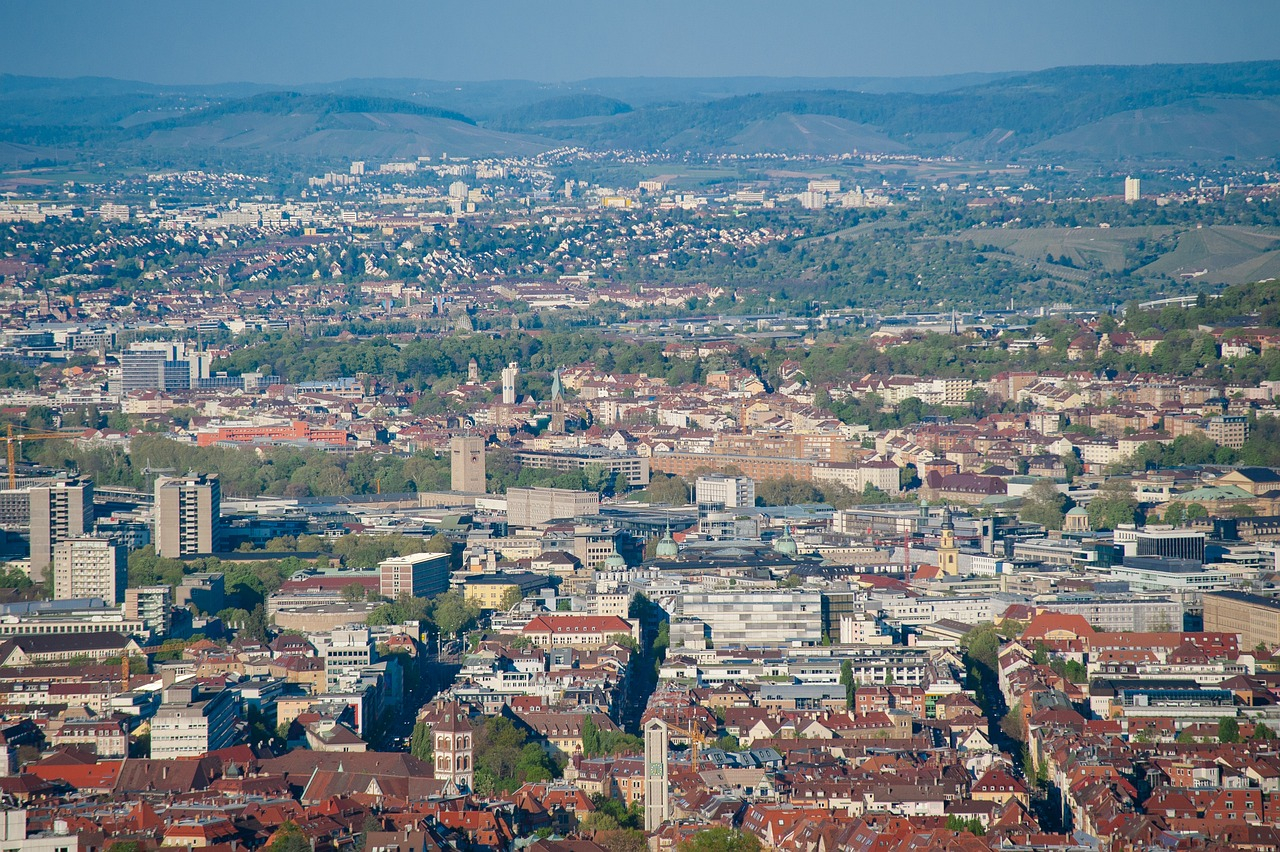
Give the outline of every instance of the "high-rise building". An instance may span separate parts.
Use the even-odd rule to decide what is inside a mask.
[[[122,603],[127,583],[127,557],[125,548],[115,544],[108,539],[89,536],[73,536],[59,541],[54,547],[52,566],[54,582],[54,600],[67,600],[97,597],[114,604]]]
[[[220,482],[217,475],[194,474],[182,477],[160,477],[155,483],[155,532],[153,537],[158,555],[172,559],[214,553],[219,543],[220,509]]]
[[[502,401],[504,405],[514,405],[516,402],[516,382],[519,372],[519,368],[517,363],[513,361],[509,363],[507,367],[503,369],[501,373],[502,391]]]
[[[173,590],[167,585],[128,588],[125,592],[124,609],[126,618],[140,620],[154,636],[164,636],[168,634],[172,625]]]
[[[454,436],[450,441],[451,481],[451,491],[471,493],[484,493],[486,489],[486,469],[485,442],[482,437],[472,436]]]
[[[88,479],[67,481],[33,488],[29,491],[31,550],[31,578],[38,582],[44,579],[46,570],[52,562],[54,548],[58,542],[70,537],[84,535],[92,531],[94,515],[92,482]]]
[[[644,797],[645,831],[651,834],[657,831],[662,824],[670,818],[670,789],[668,781],[668,749],[669,733],[667,724],[656,716],[643,725],[644,747]]]
[[[1140,179],[1131,176],[1125,178],[1124,191],[1124,201],[1131,203],[1139,200],[1141,196],[1141,184]]]

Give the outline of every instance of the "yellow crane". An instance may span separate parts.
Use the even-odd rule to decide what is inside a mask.
[[[55,439],[66,439],[70,437],[69,433],[57,432],[44,432],[40,431],[28,432],[15,435],[13,424],[8,424],[7,434],[4,438],[7,446],[8,488],[11,490],[16,488],[16,459],[15,446],[20,445],[25,441],[33,441]]]

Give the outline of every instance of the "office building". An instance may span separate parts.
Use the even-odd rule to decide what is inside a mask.
[[[86,535],[92,531],[94,515],[92,482],[86,479],[69,481],[32,488],[29,493],[31,544],[31,576],[37,583],[44,579],[46,570],[52,562],[54,548],[58,542],[70,537]]]
[[[1055,612],[1082,616],[1096,629],[1108,632],[1164,632],[1181,630],[1184,620],[1184,607],[1182,603],[1163,596],[1144,596],[1081,594],[1041,595],[1035,599],[1035,608]]]
[[[418,553],[410,555],[390,558],[379,563],[379,592],[384,597],[395,599],[403,595],[418,597],[432,597],[448,590],[450,553]]]
[[[454,436],[450,442],[451,482],[451,491],[482,494],[486,491],[486,462],[484,438],[473,436]]]
[[[546,487],[531,487],[527,488],[510,488],[507,492],[507,507],[508,525],[518,527],[529,527],[543,525],[555,519],[568,519],[597,515],[600,507],[599,493]]]
[[[316,642],[324,660],[327,689],[331,692],[338,692],[352,687],[358,681],[363,670],[377,661],[377,650],[370,630],[366,627],[345,627],[331,630],[326,641]]]
[[[517,453],[517,459],[522,466],[561,471],[584,470],[603,470],[613,477],[621,474],[629,487],[643,487],[649,483],[650,467],[648,458],[636,455],[614,453],[598,448],[587,447],[572,453],[526,451]]]
[[[169,558],[180,558],[214,553],[219,543],[220,509],[220,482],[217,475],[196,474],[183,477],[160,477],[155,483],[155,529],[154,538],[157,555]]]
[[[688,593],[681,600],[682,617],[703,623],[710,631],[710,638],[716,648],[739,646],[819,645],[822,640],[823,610],[821,593],[785,590],[777,591]]]
[[[1260,644],[1270,648],[1280,647],[1280,599],[1233,590],[1225,590],[1205,594],[1203,598],[1204,631],[1232,633],[1240,635],[1239,646],[1242,650],[1255,648]]]
[[[127,585],[127,556],[125,548],[106,539],[89,536],[74,536],[62,540],[55,545],[52,566],[54,580],[53,599],[64,600],[100,598],[109,603],[122,603]]]
[[[193,607],[199,611],[208,614],[214,614],[226,607],[224,574],[220,572],[197,572],[185,576],[177,587],[175,595],[175,605],[180,608],[188,608]]]
[[[121,393],[150,390],[173,391],[199,387],[202,380],[209,380],[212,357],[209,353],[188,351],[185,342],[141,342],[131,344],[130,349],[120,354],[121,375],[118,387]]]
[[[127,619],[140,621],[153,636],[165,636],[171,631],[172,619],[173,593],[171,587],[165,585],[128,588],[124,594],[124,612]]]
[[[163,701],[151,722],[151,759],[160,760],[202,756],[208,752],[234,745],[237,737],[237,696],[233,689],[225,689],[212,693],[204,693],[193,681],[167,687],[163,693]]]
[[[755,481],[747,477],[708,474],[698,477],[695,486],[695,495],[700,519],[711,513],[750,508],[755,507]]]

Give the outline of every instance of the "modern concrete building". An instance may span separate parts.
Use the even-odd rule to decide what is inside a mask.
[[[155,529],[154,538],[157,555],[172,558],[211,554],[218,548],[220,525],[220,482],[217,475],[194,474],[182,477],[160,477],[155,483]]]
[[[486,469],[485,442],[482,437],[470,436],[454,436],[450,442],[451,482],[451,491],[482,494],[486,489]]]
[[[585,448],[573,453],[526,451],[517,453],[517,458],[521,465],[534,468],[564,471],[602,469],[612,476],[621,474],[630,487],[643,487],[649,483],[650,467],[649,458],[636,455],[615,453],[594,448]]]
[[[360,671],[377,661],[377,652],[375,642],[368,627],[345,627],[331,630],[326,642],[317,643],[324,659],[327,688],[330,692],[341,691],[360,676]]]
[[[683,596],[681,607],[683,617],[704,623],[710,630],[710,637],[716,648],[739,645],[752,646],[819,645],[822,640],[822,597],[820,593],[788,590],[776,591],[762,591],[689,593]]]
[[[151,722],[151,758],[159,760],[201,756],[207,752],[233,745],[236,738],[237,702],[235,690],[225,689],[211,694],[202,692],[194,682],[183,682],[166,688],[163,693],[163,701]]]
[[[379,563],[379,591],[382,596],[394,599],[406,594],[415,597],[432,597],[448,590],[450,555],[446,553],[424,553],[390,558]]]
[[[1061,594],[1040,596],[1035,599],[1035,606],[1049,611],[1082,616],[1095,628],[1109,632],[1168,632],[1182,629],[1184,618],[1184,607],[1181,602],[1162,596],[1086,595]]]
[[[63,600],[98,598],[117,604],[123,602],[127,585],[127,550],[107,539],[90,536],[76,536],[64,539],[55,545],[53,559],[54,599]]]
[[[508,525],[515,527],[529,527],[543,525],[554,519],[571,519],[579,517],[598,515],[600,505],[599,494],[595,492],[543,487],[511,488],[507,490],[507,509]]]
[[[72,480],[34,487],[29,491],[31,543],[31,578],[38,582],[44,579],[46,570],[51,564],[55,545],[66,538],[85,535],[92,531],[94,517],[93,486],[91,480]]]
[[[745,476],[732,476],[716,474],[708,474],[698,477],[695,486],[695,495],[700,519],[710,512],[720,512],[738,509],[755,508],[755,481]]]
[[[140,620],[154,636],[164,636],[168,634],[172,626],[173,593],[171,587],[165,585],[128,588],[124,594],[124,612],[126,618]]]
[[[1280,599],[1233,590],[1209,592],[1203,596],[1204,618],[1204,630],[1209,631],[1235,633],[1240,635],[1239,645],[1241,649],[1252,649],[1261,643],[1271,649],[1280,646]]]

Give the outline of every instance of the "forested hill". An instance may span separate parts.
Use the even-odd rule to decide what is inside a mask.
[[[1231,64],[1067,67],[1023,74],[939,79],[935,87],[922,80],[794,79],[727,78],[716,80],[648,79],[541,84],[518,80],[451,85],[440,81],[358,80],[285,89],[243,84],[183,88],[89,78],[62,80],[0,76],[0,144],[92,150],[95,157],[139,155],[158,160],[229,151],[318,159],[406,156],[439,149],[474,156],[531,152],[567,144],[597,149],[667,150],[698,153],[907,153],[1059,163],[1072,160],[1210,162],[1227,158],[1273,162],[1280,151],[1280,61]]]
[[[1145,111],[1162,110],[1162,136],[1155,147],[1172,156],[1189,147],[1198,117],[1221,110],[1224,103],[1241,104],[1266,143],[1242,141],[1239,152],[1223,151],[1222,156],[1274,156],[1280,128],[1272,112],[1280,99],[1280,61],[1210,65],[1104,66],[1058,68],[937,93],[873,93],[839,90],[775,92],[729,97],[709,102],[649,106],[590,124],[538,128],[542,134],[601,147],[724,149],[758,123],[783,115],[836,117],[877,130],[918,153],[1018,153],[1037,145],[1052,145],[1057,136],[1095,126],[1107,119],[1141,123]]]

